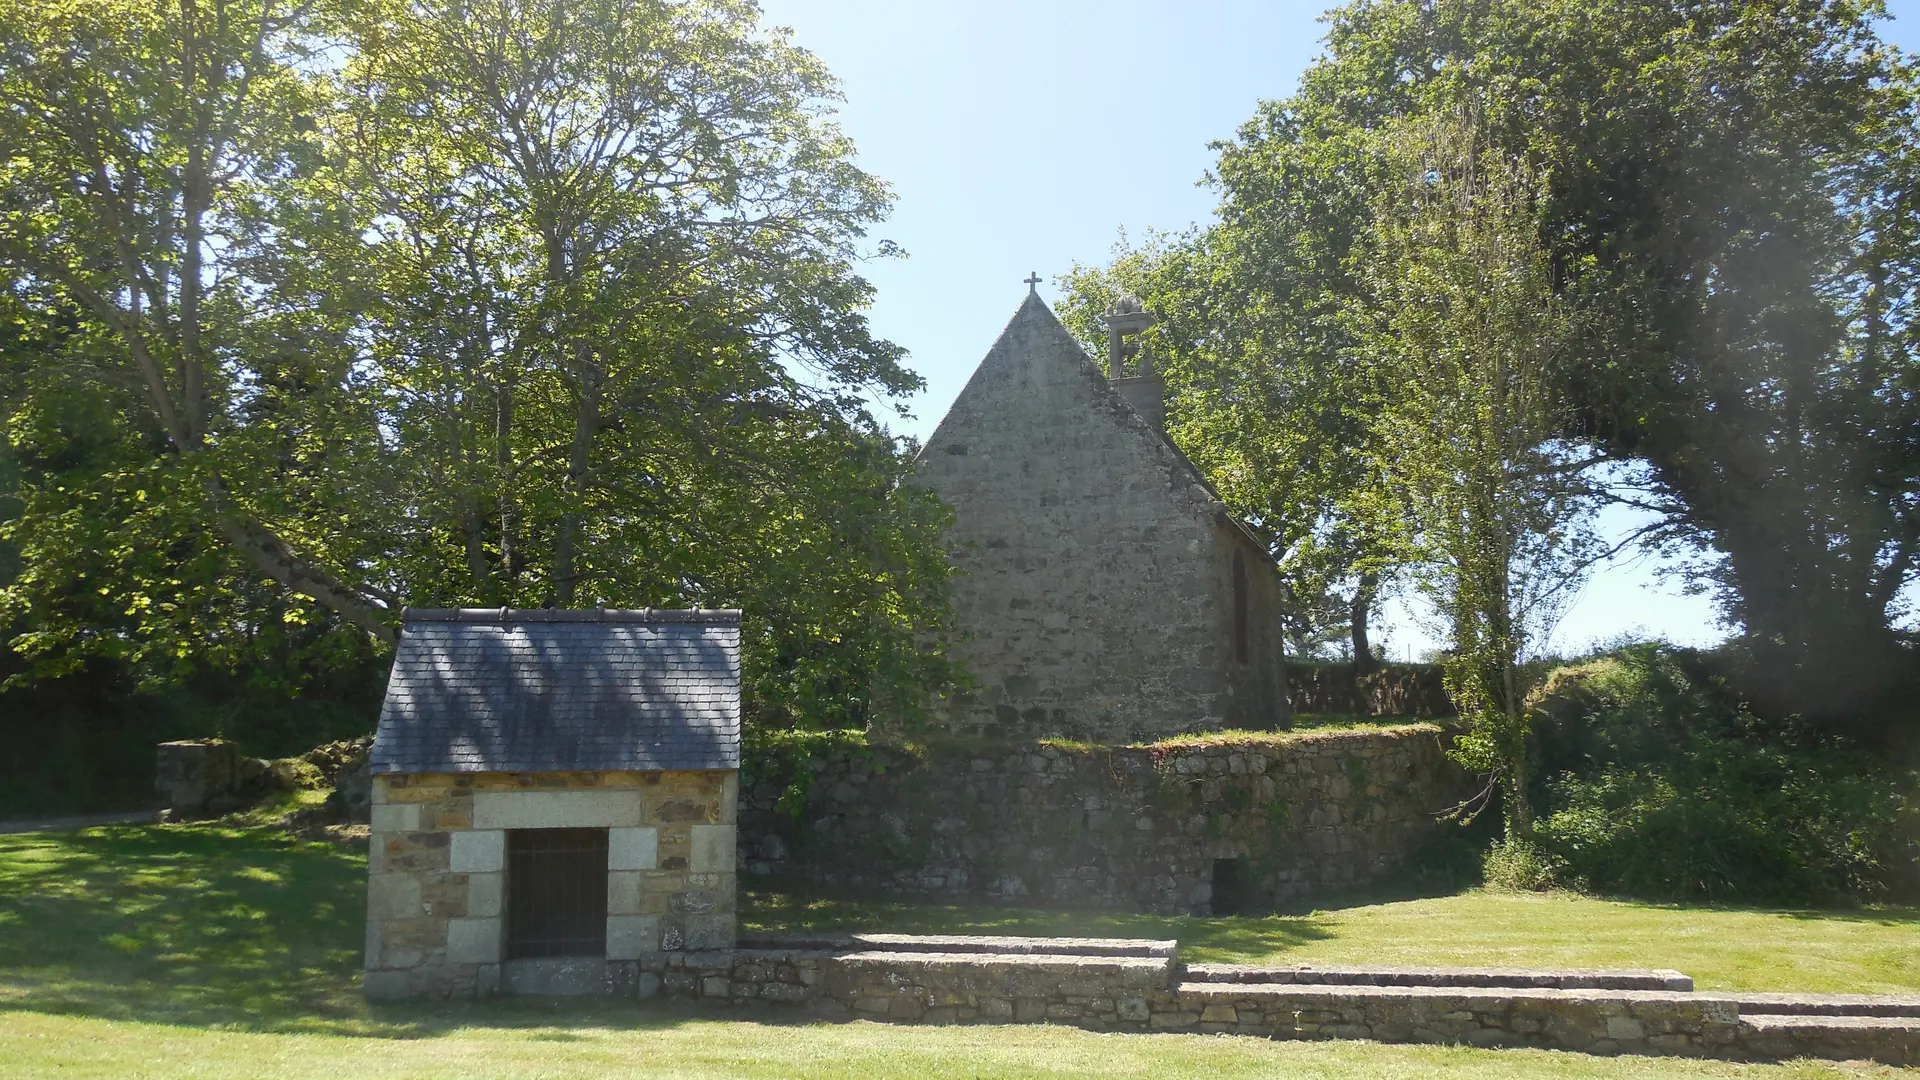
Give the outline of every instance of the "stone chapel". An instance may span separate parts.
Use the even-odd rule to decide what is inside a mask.
[[[949,544],[958,570],[953,596],[958,629],[955,653],[976,679],[972,691],[944,703],[940,714],[956,732],[1014,737],[1060,736],[1106,743],[1146,741],[1181,733],[1225,729],[1271,730],[1288,726],[1277,573],[1264,545],[1236,517],[1164,431],[1163,385],[1142,350],[1133,374],[1124,371],[1125,339],[1152,321],[1134,300],[1109,317],[1111,371],[1103,373],[1035,292],[1031,291],[920,452],[912,476],[955,509]]]

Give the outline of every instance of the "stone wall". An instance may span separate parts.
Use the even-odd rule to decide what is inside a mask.
[[[1695,993],[1690,979],[1678,972],[1508,969],[1262,968],[1182,964],[1170,942],[1027,938],[916,938],[893,935],[855,935],[837,939],[748,940],[740,950],[675,955],[662,982],[643,982],[642,997],[660,992],[713,1005],[803,1007],[816,1016],[911,1024],[1055,1023],[1102,1031],[1232,1034],[1287,1040],[1345,1039],[1561,1049],[1606,1055],[1626,1053],[1759,1060],[1811,1057],[1872,1060],[1896,1066],[1920,1064],[1920,998]]]
[[[1448,829],[1432,816],[1465,794],[1466,776],[1444,756],[1441,729],[1427,724],[1375,730],[1263,735],[1137,748],[1107,748],[1039,742],[998,748],[936,744],[914,750],[840,742],[749,748],[742,779],[740,863],[749,873],[786,875],[817,884],[1036,905],[1199,914],[1270,909],[1400,874]]]
[[[734,939],[737,777],[732,772],[601,772],[597,773],[376,775],[372,795],[365,991],[370,998],[488,996],[504,987],[526,993],[632,989],[643,974],[662,972],[673,952],[730,948]],[[563,827],[608,828],[607,955],[603,958],[505,962],[506,835],[510,829]]]
[[[1189,462],[1113,388],[1043,303],[1031,297],[1010,322],[928,441],[915,465],[914,482],[929,488],[956,511],[951,533],[955,621],[963,635],[952,648],[979,682],[976,692],[951,701],[941,714],[957,731],[1023,739],[1053,735],[1124,743],[1219,728],[1273,729],[1286,726],[1277,578],[1264,553],[1243,534]],[[1235,656],[1230,567],[1233,550],[1244,548],[1250,642],[1245,664]]]
[[[1372,672],[1357,677],[1352,662],[1305,662],[1289,661],[1286,672],[1290,705],[1295,712],[1431,718],[1455,716],[1456,712],[1445,689],[1442,669],[1436,664],[1384,664]]]

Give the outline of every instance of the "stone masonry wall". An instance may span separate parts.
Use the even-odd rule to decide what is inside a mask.
[[[898,940],[887,950],[851,941],[754,942],[755,948],[674,956],[662,984],[643,983],[642,996],[658,992],[720,1006],[802,1007],[815,1016],[912,1024],[1051,1023],[1104,1031],[1234,1034],[1284,1040],[1356,1039],[1501,1047],[1540,1047],[1607,1055],[1630,1053],[1763,1061],[1810,1057],[1875,1061],[1894,1066],[1920,1065],[1920,999],[1830,997],[1696,993],[1689,988],[1641,989],[1586,985],[1615,976],[1673,976],[1679,973],[1441,969],[1371,969],[1377,983],[1312,982],[1339,971],[1300,969],[1300,982],[1205,981],[1199,965],[1189,968],[1173,956],[900,952]],[[1529,986],[1473,986],[1473,975],[1528,976]],[[1036,947],[1072,947],[1076,939],[1030,939]]]
[[[980,683],[976,691],[951,701],[942,716],[958,731],[1014,738],[1058,736],[1121,743],[1228,727],[1267,730],[1286,726],[1276,577],[1264,554],[1248,543],[1250,656],[1244,666],[1235,657],[1227,576],[1232,546],[1246,542],[1191,465],[1121,397],[1039,299],[1029,298],[992,348],[920,454],[913,477],[953,507],[954,620],[963,633],[953,650]]]
[[[1256,736],[1188,745],[1113,749],[1038,742],[994,749],[957,745],[908,750],[840,743],[802,749],[750,748],[742,773],[740,864],[749,873],[786,875],[818,884],[1048,906],[1183,913],[1270,909],[1392,876],[1443,836],[1432,814],[1465,795],[1466,774],[1445,758],[1440,729],[1429,724],[1386,729]],[[1241,891],[1237,898],[1215,895],[1216,860],[1239,860],[1227,869]]]
[[[505,834],[510,829],[581,827],[609,829],[607,956],[589,961],[611,989],[636,986],[643,972],[661,972],[676,951],[730,948],[734,938],[737,777],[733,772],[594,772],[590,773],[378,775],[374,778],[369,865],[365,992],[372,998],[489,996],[508,983],[551,981],[553,972],[504,973]]]

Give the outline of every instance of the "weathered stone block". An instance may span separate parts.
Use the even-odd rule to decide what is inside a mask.
[[[411,994],[410,974],[406,971],[392,970],[390,971],[368,971],[363,976],[363,994],[369,1001],[388,1001],[404,999]]]
[[[624,827],[609,829],[608,867],[610,871],[638,871],[655,869],[658,862],[659,830],[653,827]]]
[[[503,978],[509,991],[516,994],[535,996],[596,996],[608,993],[607,962],[598,958],[559,957],[552,958],[512,960],[502,965]]]
[[[660,921],[656,916],[628,915],[609,915],[607,921],[607,957],[614,960],[635,960],[659,951],[661,938]]]
[[[449,962],[479,964],[498,963],[502,958],[503,934],[502,918],[456,918],[447,921],[447,955]]]
[[[238,785],[240,760],[237,745],[224,740],[208,739],[162,743],[157,748],[155,791],[175,810],[192,812],[204,809],[215,799],[232,794]]]
[[[375,920],[393,920],[413,918],[423,913],[420,881],[415,875],[402,873],[370,874],[368,889],[368,918]]]
[[[731,949],[735,940],[736,924],[733,915],[688,915],[683,918],[684,948],[690,950]]]
[[[644,913],[643,901],[644,875],[636,871],[610,871],[607,877],[607,908],[609,915],[634,915]]]
[[[420,807],[416,804],[389,804],[373,806],[371,812],[371,830],[375,833],[388,833],[412,831],[419,829],[421,820]]]
[[[460,873],[486,873],[503,871],[505,863],[505,831],[496,829],[452,832],[450,842],[450,870]]]
[[[470,917],[498,917],[504,913],[504,873],[474,873],[467,876],[467,890],[466,915]]]
[[[514,791],[479,791],[474,796],[473,823],[476,829],[594,828],[633,827],[641,824],[641,796],[637,790],[518,790]]]
[[[1641,1021],[1624,1016],[1608,1016],[1606,1022],[1607,1038],[1624,1042],[1645,1040],[1646,1035],[1645,1027]]]
[[[731,872],[735,866],[735,846],[737,827],[730,825],[709,825],[695,824],[690,827],[690,851],[688,868],[693,872]]]

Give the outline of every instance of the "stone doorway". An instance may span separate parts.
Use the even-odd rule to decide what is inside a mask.
[[[567,957],[606,957],[607,943],[609,831],[604,828],[543,828],[507,830],[507,926],[506,957],[510,960]]]

